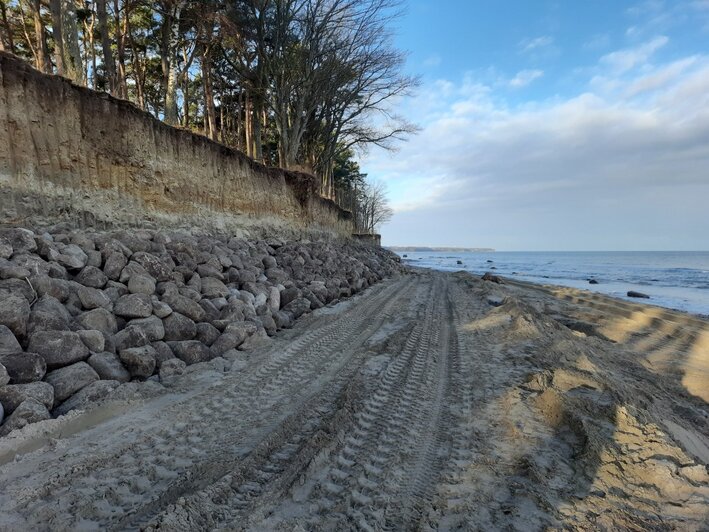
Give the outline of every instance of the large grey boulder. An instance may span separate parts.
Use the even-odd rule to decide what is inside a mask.
[[[225,297],[229,295],[229,290],[221,280],[213,277],[207,277],[202,279],[201,284],[201,291],[204,296],[208,298],[212,298]]]
[[[148,295],[142,294],[129,294],[121,297],[115,302],[113,311],[115,315],[127,318],[145,318],[151,315],[153,310],[151,299]]]
[[[0,325],[0,356],[7,354],[20,353],[22,349],[18,341],[12,331],[8,327],[4,325]]]
[[[154,278],[155,278],[158,282],[171,280],[172,268],[168,263],[156,256],[146,252],[136,252],[131,256],[131,260],[138,263]]]
[[[108,278],[99,268],[92,266],[87,266],[75,277],[75,281],[84,286],[100,289],[106,285]]]
[[[168,360],[176,358],[172,350],[167,343],[162,341],[154,342],[150,345],[155,349],[156,366],[157,368],[161,367],[162,363]]]
[[[98,401],[110,395],[121,383],[116,380],[102,380],[91,383],[73,395],[54,409],[52,413],[56,416],[64,415],[71,411],[79,409],[85,410]]]
[[[78,330],[77,333],[80,337],[83,342],[90,352],[100,352],[104,351],[105,345],[105,338],[102,332],[95,330]]]
[[[84,343],[78,333],[71,331],[36,331],[30,337],[28,351],[41,355],[46,362],[49,369],[66,366],[85,359],[89,357],[89,351]]]
[[[109,336],[115,334],[118,329],[117,321],[113,314],[104,308],[98,308],[81,314],[75,318],[77,325],[88,330],[100,330],[104,335]]]
[[[280,301],[281,309],[283,309],[291,302],[300,297],[300,292],[296,287],[291,287],[284,290],[280,292]]]
[[[121,362],[118,355],[108,352],[91,354],[87,362],[97,373],[102,380],[113,380],[121,382],[130,382],[130,374]]]
[[[5,366],[0,363],[0,388],[1,388],[6,385],[10,382],[11,378]]]
[[[105,275],[110,279],[114,281],[119,280],[121,273],[126,266],[128,261],[124,254],[118,251],[114,251],[109,253],[104,264],[103,270]]]
[[[311,307],[311,303],[307,298],[300,297],[286,304],[282,310],[291,313],[295,319],[299,318],[303,314],[308,311]]]
[[[187,341],[167,342],[170,347],[177,358],[183,360],[186,364],[190,365],[211,360],[215,355],[211,349],[200,342],[195,340]]]
[[[156,353],[154,348],[148,344],[144,346],[126,349],[119,352],[119,356],[121,361],[128,370],[132,377],[145,379],[151,376],[155,370],[156,366]]]
[[[0,436],[5,436],[15,430],[21,429],[30,424],[45,420],[50,419],[50,414],[47,408],[39,402],[31,398],[22,402],[6,420],[0,428]]]
[[[196,324],[190,319],[178,312],[174,312],[162,320],[164,327],[164,337],[165,341],[177,341],[192,340],[197,334]]]
[[[187,364],[183,360],[175,358],[164,361],[160,367],[159,374],[161,381],[170,379],[183,374],[186,368]]]
[[[47,408],[51,408],[54,402],[54,388],[48,382],[33,382],[26,384],[17,384],[0,386],[0,401],[7,415],[11,414],[22,402],[28,399],[33,399],[42,404]]]
[[[24,337],[26,334],[28,321],[30,314],[30,308],[28,300],[21,296],[13,294],[0,296],[0,325],[4,325],[10,329],[16,337]]]
[[[46,295],[52,296],[61,302],[66,302],[70,294],[69,282],[64,279],[53,278],[46,275],[38,275],[30,277],[30,281],[36,292],[38,297],[42,297]],[[36,305],[35,303],[33,310]]]
[[[156,287],[155,281],[152,277],[144,275],[132,275],[128,281],[128,285],[127,286],[130,293],[137,294],[151,295],[155,293]]]
[[[6,229],[0,229],[0,237],[5,241],[6,245],[11,246],[15,254],[24,253],[31,253],[38,249],[35,239],[35,234],[30,230],[22,228],[8,228]],[[4,258],[9,258],[9,254],[8,256]]]
[[[173,292],[164,293],[162,300],[170,306],[173,310],[173,311],[181,314],[196,322],[200,322],[204,320],[205,316],[205,311],[198,303],[189,298]]]
[[[248,322],[236,322],[228,325],[220,336],[216,339],[210,348],[217,354],[221,354],[232,349],[240,347],[247,338],[256,332],[258,328],[254,323]]]
[[[0,258],[5,259],[9,259],[13,254],[14,250],[9,240],[2,236],[0,236]]]
[[[162,321],[154,315],[147,318],[133,320],[129,322],[125,328],[117,333],[114,337],[115,347],[119,350],[132,347],[139,347],[155,341],[162,340],[165,336],[165,330]]]
[[[88,256],[80,247],[74,244],[70,244],[63,247],[60,251],[60,253],[56,260],[62,265],[71,270],[79,270],[85,267],[88,261]]]
[[[78,363],[49,372],[45,377],[46,382],[50,383],[54,387],[55,395],[55,405],[64,401],[72,395],[95,381],[99,380],[99,376],[93,368],[85,362],[76,362]]]
[[[211,346],[214,342],[221,334],[219,330],[211,324],[207,323],[199,323],[196,327],[197,334],[196,335],[196,339],[206,345]]]
[[[83,286],[78,291],[78,296],[84,309],[91,310],[98,308],[103,308],[110,309],[112,305],[111,299],[101,290],[95,288]]]
[[[4,366],[10,377],[13,384],[29,383],[41,380],[45,375],[47,367],[45,360],[39,354],[31,353],[16,352],[16,353],[0,355],[0,363]]]

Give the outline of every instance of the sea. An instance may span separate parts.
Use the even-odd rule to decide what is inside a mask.
[[[491,273],[533,283],[558,285],[588,290],[641,303],[647,303],[709,317],[709,251],[685,252],[445,252],[424,251],[420,252],[397,252],[403,261],[413,266],[448,271],[464,270],[476,274]],[[628,290],[647,294],[650,299],[636,299],[627,297]],[[597,280],[598,284],[589,284],[591,279]]]

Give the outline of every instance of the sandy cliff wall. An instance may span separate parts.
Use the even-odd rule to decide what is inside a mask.
[[[352,231],[351,214],[317,195],[312,176],[263,167],[241,153],[213,142],[204,137],[167,126],[129,103],[73,85],[65,79],[42,74],[14,56],[0,52],[0,223],[19,223],[35,219],[69,220],[86,224],[120,224],[191,225],[227,229],[267,226],[282,229],[320,229],[346,234]]]

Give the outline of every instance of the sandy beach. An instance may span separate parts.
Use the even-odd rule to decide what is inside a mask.
[[[541,529],[545,528],[703,530],[709,520],[709,322],[687,315],[567,289],[482,281],[467,274],[418,271],[379,284],[346,302],[318,310],[232,365],[218,360],[196,365],[166,389],[144,386],[132,396],[110,400],[89,411],[37,423],[0,440],[0,529],[71,530],[144,528],[150,530],[236,529],[241,530],[398,530]]]

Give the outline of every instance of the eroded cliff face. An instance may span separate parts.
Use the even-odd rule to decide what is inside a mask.
[[[309,175],[269,168],[254,162],[241,153],[189,132],[167,126],[129,103],[74,85],[61,77],[44,75],[14,56],[0,52],[0,223],[17,223],[29,219],[67,220],[92,225],[125,225],[153,223],[161,225],[196,225],[208,228],[231,229],[268,226],[283,229],[324,230],[347,235],[352,231],[351,215],[317,194],[314,179]]]

